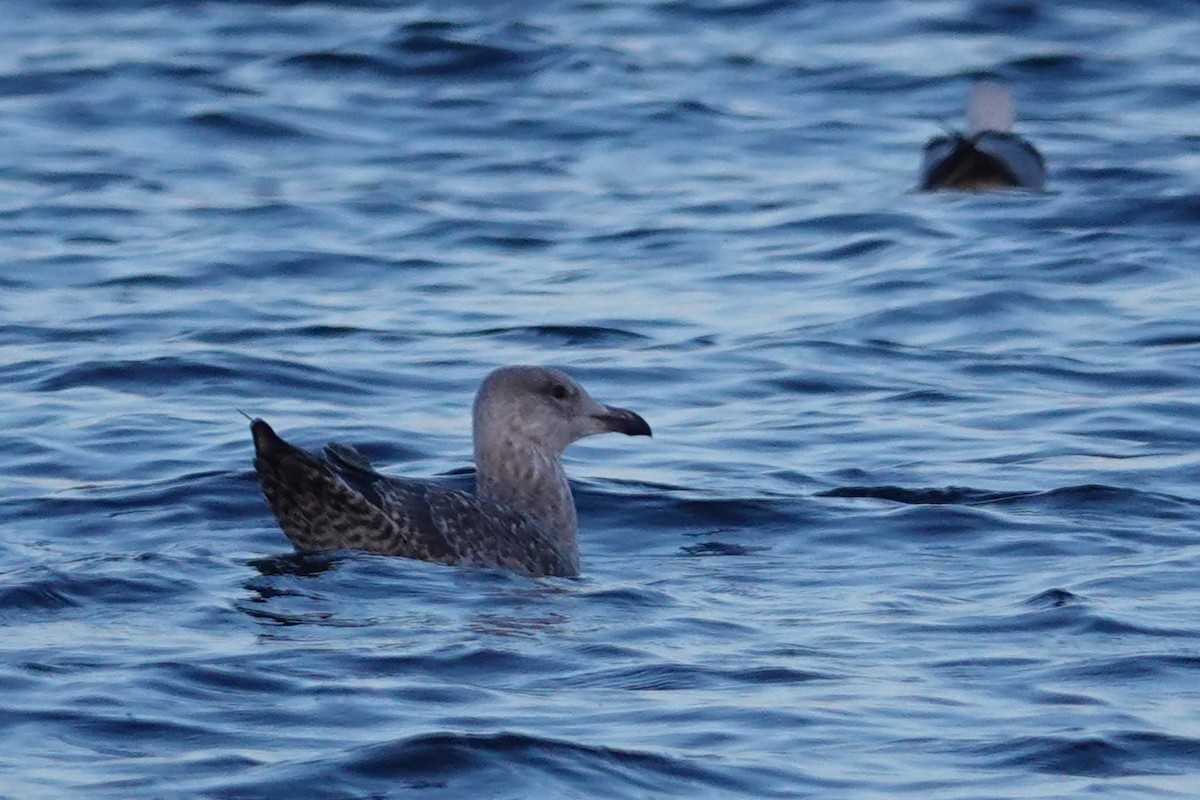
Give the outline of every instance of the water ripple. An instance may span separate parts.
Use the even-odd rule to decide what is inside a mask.
[[[1086,9],[1023,2],[799,4],[760,0],[427,7],[380,2],[181,3],[65,0],[6,18],[0,82],[6,162],[0,169],[0,421],[0,772],[6,797],[161,797],[788,797],[935,798],[1060,795],[1094,788],[1138,799],[1193,796],[1197,609],[1200,370],[1197,359],[1196,26],[1184,4],[1099,2]],[[643,412],[656,431],[650,442],[591,437],[565,454],[581,522],[582,577],[543,580],[352,553],[294,555],[256,487],[244,412],[270,417],[302,445],[348,441],[385,470],[471,488],[471,395],[489,369],[511,362],[560,364],[599,398]],[[968,84],[983,74],[1008,80],[1017,99],[1017,128],[1047,155],[1047,193],[915,193],[922,143],[964,120]]]

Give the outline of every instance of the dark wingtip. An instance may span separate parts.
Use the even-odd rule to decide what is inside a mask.
[[[256,452],[260,454],[266,453],[285,443],[262,418],[254,418],[250,426]]]

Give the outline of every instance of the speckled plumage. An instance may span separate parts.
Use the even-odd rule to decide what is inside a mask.
[[[473,495],[425,481],[380,475],[355,449],[331,444],[318,454],[311,454],[284,441],[262,420],[253,420],[251,427],[256,450],[255,466],[265,495],[285,534],[300,552],[354,549],[447,564],[474,564],[498,567],[533,576],[578,574],[579,562],[574,505],[560,460],[562,449],[580,437],[608,431],[650,435],[649,425],[634,412],[597,404],[578,384],[559,371],[538,367],[505,367],[490,374],[481,387],[473,409],[478,491]]]

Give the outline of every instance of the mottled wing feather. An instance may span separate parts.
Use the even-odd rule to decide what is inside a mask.
[[[374,488],[380,498],[385,513],[391,520],[403,520],[404,543],[385,552],[444,563],[467,564],[501,567],[524,575],[575,575],[575,568],[536,524],[520,514],[470,494],[430,483],[379,476]]]
[[[467,493],[423,481],[386,477],[371,469],[368,461],[353,449],[338,444],[326,448],[320,459],[275,437],[260,449],[255,464],[264,492],[285,534],[299,551],[354,549],[448,564],[474,564],[500,567],[528,575],[576,575],[574,564],[533,521],[515,512]]]
[[[467,493],[432,486],[428,499],[434,523],[446,538],[456,545],[459,563],[472,563],[500,567],[525,575],[573,576],[578,573],[573,561],[560,551],[556,543],[533,521],[515,512]]]
[[[300,551],[318,551],[361,546],[373,540],[391,537],[396,526],[367,495],[342,480],[323,462],[308,453],[278,440],[283,447],[276,446],[265,452],[260,450],[254,462],[264,493],[284,532]]]

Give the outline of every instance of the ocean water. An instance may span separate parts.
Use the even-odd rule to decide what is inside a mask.
[[[25,798],[1191,798],[1200,795],[1200,53],[1194,4],[994,1],[789,3],[760,0],[447,4],[7,0],[0,54],[0,797]],[[582,528],[583,576],[543,580],[359,554],[296,558],[257,489],[244,410],[303,446],[351,442],[387,471],[470,484],[469,402],[482,375],[506,362],[563,366],[602,400],[642,412],[655,438],[597,437],[568,451]],[[922,143],[962,117],[972,79],[999,74],[1017,94],[1019,127],[1049,162],[1047,193],[915,194]]]

